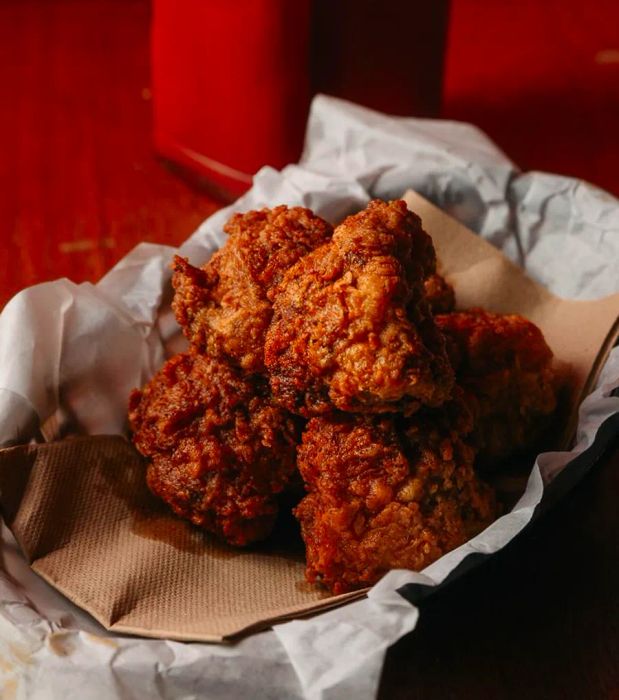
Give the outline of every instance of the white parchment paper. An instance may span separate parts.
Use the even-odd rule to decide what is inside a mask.
[[[577,445],[571,453],[540,454],[522,498],[513,509],[468,543],[444,556],[421,573],[393,570],[370,591],[368,598],[309,619],[289,622],[229,646],[112,636],[29,570],[6,526],[3,530],[0,575],[0,685],[16,699],[183,698],[371,698],[376,694],[385,653],[391,644],[415,627],[419,611],[396,592],[405,583],[439,584],[471,552],[493,553],[510,541],[530,520],[543,495],[545,486],[594,440],[599,426],[619,409],[619,399],[610,395],[619,384],[619,352],[613,351],[594,392],[581,406]],[[462,123],[389,117],[336,99],[319,96],[313,102],[302,161],[279,172],[266,167],[255,176],[253,188],[233,205],[212,215],[180,249],[195,265],[204,262],[223,242],[222,225],[232,212],[283,203],[308,206],[332,222],[365,205],[371,197],[394,198],[413,188],[496,245],[555,293],[572,298],[593,298],[619,291],[619,200],[582,181],[540,173],[523,173],[476,128]],[[123,432],[126,427],[126,403],[129,390],[144,383],[162,363],[166,353],[179,341],[178,327],[162,299],[168,289],[172,248],[142,243],[95,285],[60,280],[24,290],[0,314],[0,445],[38,438],[69,426],[90,434]]]

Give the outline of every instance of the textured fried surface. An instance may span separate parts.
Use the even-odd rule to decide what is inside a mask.
[[[376,200],[360,213],[347,218],[335,231],[331,241],[302,258],[287,271],[279,287],[273,290],[274,311],[265,346],[265,359],[274,396],[291,411],[306,415],[316,415],[334,409],[362,412],[414,411],[422,404],[438,406],[449,397],[453,386],[453,373],[446,354],[444,340],[434,325],[423,291],[423,280],[435,272],[436,259],[431,239],[422,229],[420,219],[406,209],[404,201],[384,202]]]
[[[176,291],[173,306],[178,321],[190,342],[214,357],[224,357],[249,373],[263,371],[264,336],[272,315],[271,305],[267,297],[269,290],[280,282],[283,273],[302,256],[327,241],[333,231],[330,225],[306,208],[281,206],[274,208],[234,215],[223,229],[230,235],[223,248],[215,253],[202,269],[191,266],[187,260],[177,257],[174,263],[173,285]]]
[[[448,346],[459,385],[464,389],[467,403],[473,412],[476,426],[473,435],[474,442],[478,449],[481,463],[489,466],[514,453],[533,446],[546,427],[557,405],[557,382],[552,365],[553,355],[538,327],[519,315],[496,315],[477,308],[470,311],[436,316],[436,322],[448,339]]]
[[[427,300],[433,314],[448,313],[454,310],[455,304],[455,292],[452,286],[440,274],[436,273],[426,278],[424,285],[424,289]]]
[[[143,390],[131,394],[129,417],[135,445],[142,454],[149,458],[147,481],[152,492],[166,501],[177,514],[239,546],[266,537],[272,528],[277,511],[276,495],[287,486],[295,469],[297,428],[293,420],[270,400],[267,384],[261,380],[243,378],[238,371],[223,363],[192,351],[172,357]]]
[[[474,451],[461,440],[460,434],[470,428],[470,418],[450,401],[449,410],[438,409],[425,416],[420,413],[408,419],[395,419],[389,416],[355,416],[342,414],[332,417],[313,418],[308,424],[299,453],[298,464],[309,493],[295,510],[306,546],[307,577],[310,582],[320,581],[336,594],[371,585],[392,568],[421,570],[446,552],[460,545],[492,521],[496,515],[492,490],[477,478],[473,469]]]

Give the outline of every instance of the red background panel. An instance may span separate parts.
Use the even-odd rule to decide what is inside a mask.
[[[471,121],[486,131],[520,167],[561,173],[586,179],[619,195],[619,3],[615,0],[452,0],[443,106],[443,116]]]
[[[77,280],[96,279],[137,242],[147,240],[177,244],[221,203],[168,171],[154,157],[152,134],[149,29],[151,14],[148,0],[4,0],[0,5],[0,237],[0,264],[6,271],[0,285],[0,304],[24,285],[64,275]],[[558,0],[507,2],[488,0],[452,0],[446,61],[443,116],[470,120],[486,130],[523,169],[542,169],[580,176],[619,194],[619,4],[611,0]],[[212,70],[217,81],[228,73],[229,63]],[[411,30],[411,42],[424,28]],[[225,105],[212,106],[225,116]],[[208,89],[199,97],[208,101]]]

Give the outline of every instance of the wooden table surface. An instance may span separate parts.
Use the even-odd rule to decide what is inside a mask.
[[[0,305],[23,286],[64,275],[76,280],[95,280],[141,240],[178,244],[221,204],[158,163],[151,148],[148,54],[149,7],[146,0],[105,1],[101,0],[6,0],[0,4],[0,73],[3,78],[0,115],[0,230],[2,234]],[[424,604],[418,628],[389,652],[382,679],[380,698],[390,698],[619,698],[619,451],[612,453],[549,514],[488,563]],[[605,94],[590,98],[605,109],[605,118],[596,113],[586,124],[587,110],[578,112],[580,134],[591,147],[577,146],[578,159],[569,160],[569,174],[584,175],[619,193],[615,150],[611,169],[607,150],[617,144],[617,98]],[[474,70],[449,54],[446,110],[447,116],[474,116],[476,102],[465,97]],[[566,153],[556,139],[552,148],[542,148],[549,135],[536,123],[537,145],[503,128],[511,140],[510,155],[526,167],[536,167],[536,153],[543,152],[544,167],[562,169],[552,153]],[[479,11],[481,2],[473,0],[453,0],[454,17],[466,22],[468,4]],[[504,123],[502,115],[481,111],[489,131]],[[453,51],[463,53],[465,43],[456,25],[451,27]],[[607,45],[603,70],[615,55]],[[483,37],[483,31],[472,18],[470,30]],[[570,130],[557,138],[573,139]]]

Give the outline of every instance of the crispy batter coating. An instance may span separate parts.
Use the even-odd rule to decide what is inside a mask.
[[[274,313],[265,344],[265,360],[274,397],[289,410],[305,416],[317,415],[336,409],[357,412],[415,411],[422,405],[438,406],[450,397],[454,379],[442,336],[436,329],[423,292],[423,280],[435,272],[436,260],[431,238],[423,231],[419,217],[409,211],[403,201],[383,202],[376,199],[363,211],[346,219],[336,228],[331,241],[305,256],[286,272],[280,285],[272,290]]]
[[[424,291],[431,310],[433,314],[449,313],[455,309],[455,292],[451,284],[446,281],[444,277],[437,273],[427,277],[424,283]]]
[[[299,452],[298,465],[309,493],[295,510],[306,546],[307,577],[310,582],[320,581],[335,594],[371,585],[389,570],[397,567],[419,571],[481,530],[495,518],[495,503],[492,489],[478,479],[473,469],[474,450],[463,442],[460,435],[471,427],[470,417],[451,401],[448,410],[437,409],[424,416],[421,412],[408,419],[381,416],[339,415],[315,418],[309,421]]]
[[[223,229],[229,234],[228,242],[200,269],[191,266],[186,259],[175,257],[173,283],[176,291],[173,306],[178,321],[191,343],[214,357],[223,357],[249,373],[264,371],[264,337],[273,312],[267,296],[269,290],[279,283],[284,272],[302,256],[325,242],[331,235],[333,227],[306,208],[279,206],[272,209],[235,214]]]
[[[481,309],[474,310],[436,316],[436,322],[448,339],[448,346],[459,385],[464,389],[466,400],[475,417],[474,443],[479,450],[479,461],[484,466],[493,466],[512,454],[532,447],[548,425],[557,405],[557,381],[553,366],[553,355],[538,327],[521,316],[492,314]]]
[[[147,482],[152,492],[163,499],[178,515],[238,546],[266,537],[272,529],[278,509],[276,495],[286,488],[295,470],[295,455],[298,432],[294,419],[271,401],[265,380],[241,377],[239,371],[220,361],[190,351],[173,357],[141,391],[135,390],[130,397],[129,416],[134,443],[140,452],[149,459]]]

